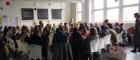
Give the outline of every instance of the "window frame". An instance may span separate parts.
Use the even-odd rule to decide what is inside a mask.
[[[98,9],[94,9],[94,7],[92,7],[92,10],[91,10],[93,14],[91,15],[93,18],[93,22],[94,20],[94,15],[95,17],[94,12],[97,11],[103,10],[104,14],[103,18],[104,16],[103,22],[106,18],[107,20],[107,11],[111,9],[115,9],[118,8],[119,10],[119,17],[118,22],[123,22],[127,23],[132,22],[133,23],[135,21],[127,21],[123,19],[123,12],[124,8],[129,7],[137,6],[138,8],[138,13],[140,13],[140,0],[139,1],[137,4],[124,5],[123,3],[125,3],[123,1],[125,0],[120,0],[119,2],[119,6],[113,7],[107,7],[107,0],[104,0],[104,8]],[[95,0],[92,2],[94,3]],[[93,5],[92,4],[92,6],[93,6]],[[115,22],[114,21],[114,23],[115,23]]]

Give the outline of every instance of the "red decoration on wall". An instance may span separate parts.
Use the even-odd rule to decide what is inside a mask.
[[[9,6],[10,4],[10,2],[6,2],[6,5]]]
[[[11,0],[6,0],[4,1],[6,5],[7,6],[11,5]]]

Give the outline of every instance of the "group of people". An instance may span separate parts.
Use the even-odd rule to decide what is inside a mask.
[[[49,24],[48,23],[45,27],[42,21],[39,21],[39,25],[36,25],[29,28],[29,27],[24,25],[21,27],[17,26],[17,27],[8,26],[10,27],[0,27],[0,60],[9,60],[9,56],[13,56],[14,60],[16,60],[18,54],[23,53],[22,51],[18,51],[17,49],[19,48],[17,41],[21,41],[28,44],[29,45],[38,45],[42,47],[42,56],[43,60],[51,60],[49,59],[56,60],[88,60],[91,56],[92,55],[90,51],[90,42],[93,40],[101,38],[111,34],[111,40],[110,38],[111,44],[111,46],[116,46],[120,45],[117,41],[117,34],[123,33],[122,34],[123,41],[126,41],[127,34],[127,30],[124,27],[124,23],[118,23],[118,22],[114,24],[110,23],[108,19],[105,19],[105,20],[101,26],[99,24],[95,23],[96,24],[78,23],[60,23],[57,27],[54,23],[53,25]],[[134,44],[135,46],[133,51],[132,49],[132,52],[136,52],[138,48],[140,52],[140,42],[139,38],[140,32],[140,14],[137,13],[133,16],[135,16],[136,20],[134,36]],[[8,44],[8,39],[7,38],[13,39],[15,47],[14,45],[15,50],[12,49]],[[51,52],[51,55],[48,54]],[[50,58],[51,57],[53,58]]]
[[[18,40],[22,41],[23,42],[28,44],[29,45],[33,44],[34,45],[38,45],[42,47],[42,56],[44,60],[49,60],[50,56],[48,53],[51,52],[52,56],[52,60],[88,60],[91,55],[89,52],[90,52],[90,46],[89,48],[90,41],[101,38],[101,37],[105,37],[106,35],[111,34],[111,41],[112,45],[116,45],[117,43],[117,39],[116,34],[118,33],[125,32],[124,23],[117,23],[113,25],[114,24],[109,23],[109,20],[106,19],[103,23],[104,24],[100,26],[96,23],[97,24],[78,23],[73,24],[63,23],[65,24],[60,23],[57,28],[54,23],[54,25],[52,26],[49,24],[48,23],[45,27],[42,21],[39,21],[39,25],[34,26],[29,29],[29,27],[25,26],[25,25],[21,27],[21,28],[17,26],[18,27],[8,27],[0,28],[0,60],[9,60],[10,53],[9,55],[7,52],[7,50],[11,53],[12,49],[9,48],[5,49],[7,42],[7,37],[13,40],[15,45],[15,49],[18,49],[19,47],[17,41]],[[16,59],[17,54],[22,53],[22,51],[13,50],[13,57]],[[67,47],[69,48],[66,48]]]

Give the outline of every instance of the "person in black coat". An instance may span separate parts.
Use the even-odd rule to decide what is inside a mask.
[[[42,33],[42,36],[41,37],[43,42],[42,55],[44,60],[48,60],[48,54],[49,50],[48,52],[49,48],[49,46],[50,38],[49,40],[50,34],[50,29],[48,25],[47,27],[45,27]]]
[[[140,17],[139,13],[135,13],[134,16],[136,19],[135,27],[134,38],[134,49],[130,52],[135,52],[133,53],[137,52],[137,48],[139,53],[140,51],[140,36],[139,38],[140,34]]]
[[[0,60],[4,60],[3,57],[4,49],[4,45],[2,37],[2,32],[0,32]]]
[[[52,43],[55,44],[63,43],[67,43],[67,34],[63,31],[63,27],[59,27],[58,29],[57,27],[56,33],[54,35]]]
[[[85,42],[84,43],[84,39],[80,33],[79,33],[77,28],[73,28],[73,32],[70,39],[72,40],[70,40],[71,42],[70,41],[71,44],[73,56],[73,59],[76,60],[87,60],[86,51],[87,51],[87,47],[85,46],[87,46]]]
[[[37,26],[36,25],[33,31],[33,34],[31,36],[29,41],[28,42],[29,44],[40,45],[42,46],[42,41],[41,34],[39,30],[39,27]]]
[[[70,46],[67,42],[67,35],[64,31],[62,26],[58,27],[60,28],[57,28],[56,32],[53,37],[52,46],[52,56],[53,54],[52,59],[53,60],[73,60],[72,54]]]

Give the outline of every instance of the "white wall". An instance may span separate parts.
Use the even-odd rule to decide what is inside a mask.
[[[74,19],[75,20],[76,20],[76,3],[70,3],[70,18]],[[74,21],[74,22],[75,22],[76,21]]]
[[[59,24],[61,22],[69,22],[70,18],[70,3],[66,3],[62,2],[64,3],[58,2],[52,2],[50,6],[48,2],[38,2],[37,8],[44,8],[49,9],[49,19],[48,20],[44,20],[42,21],[46,24],[47,23],[52,23]],[[31,1],[15,1],[11,3],[13,4],[12,5],[7,7],[8,6],[4,6],[4,10],[1,11],[0,9],[0,14],[3,14],[9,17],[9,18],[13,18],[17,17],[20,23],[17,24],[22,25],[32,26],[33,24],[33,20],[25,20],[27,21],[23,20],[22,21],[21,14],[21,8],[34,8],[34,6],[35,2]],[[62,12],[63,12],[62,15],[62,19],[60,20],[52,20],[51,17],[51,9],[63,9]],[[37,18],[37,14],[35,13],[34,16],[35,14],[34,19],[34,20],[38,22],[39,20]],[[35,12],[35,10],[33,11]],[[4,13],[1,13],[2,12]]]

